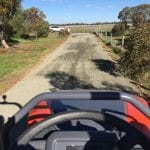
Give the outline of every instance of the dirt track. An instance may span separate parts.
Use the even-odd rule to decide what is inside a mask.
[[[62,45],[49,55],[43,62],[43,63],[33,70],[20,82],[18,83],[11,89],[6,93],[8,97],[8,101],[14,101],[22,104],[23,105],[30,99],[34,96],[40,93],[49,91],[53,90],[88,89],[107,89],[120,90],[126,92],[132,92],[137,90],[133,85],[129,83],[129,80],[122,77],[118,71],[117,66],[111,59],[109,55],[102,48],[100,44],[97,40],[94,35],[90,34],[73,34],[68,40],[67,42]],[[13,114],[16,110],[10,108],[10,113],[8,110],[8,114]]]

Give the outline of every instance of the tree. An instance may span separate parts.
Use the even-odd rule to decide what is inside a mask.
[[[10,24],[13,28],[13,29],[16,34],[15,36],[20,37],[21,37],[21,36],[26,34],[26,31],[24,23],[25,22],[23,10],[20,8],[19,8],[12,19],[10,20]]]
[[[135,26],[140,23],[149,22],[150,20],[150,4],[141,4],[143,5],[139,5],[134,7],[126,7],[121,11],[120,12],[118,16],[118,17],[121,21],[122,22],[130,23],[132,22]]]
[[[40,20],[39,18],[39,27],[37,33],[38,37],[47,37],[49,33],[49,23],[47,21],[43,20]]]
[[[9,24],[10,19],[12,19],[12,18],[16,12],[19,7],[20,7],[21,1],[22,0],[0,0],[0,39],[2,43],[2,44],[6,49],[9,48],[9,47],[5,40],[5,36],[6,30]]]
[[[130,14],[131,8],[129,7],[124,7],[126,8],[122,8],[124,9],[120,11],[118,17],[121,21],[122,22],[131,22]]]
[[[124,74],[132,79],[136,80],[140,80],[150,69],[150,22],[145,22],[147,23],[139,24],[137,25],[135,29],[130,36],[126,44],[126,47],[125,47],[127,51],[124,54],[120,60],[120,64],[122,71]]]
[[[49,26],[48,22],[47,22],[43,19],[45,19],[45,16],[42,11],[41,11],[37,8],[33,7],[24,11],[25,23],[26,28],[29,34],[34,34],[37,39],[39,36],[48,35],[49,30]]]
[[[134,26],[138,26],[136,25],[141,24],[145,22],[149,22],[150,20],[150,5],[148,4],[144,4],[142,5],[141,5],[134,7],[130,10],[132,10],[132,21]]]
[[[115,24],[112,30],[112,34],[116,36],[117,36],[121,35],[125,33],[126,29],[128,29],[128,25],[127,27],[126,23],[122,22],[121,23]]]

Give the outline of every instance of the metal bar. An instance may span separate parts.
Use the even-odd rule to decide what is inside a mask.
[[[16,123],[20,121],[29,111],[41,101],[46,100],[112,100],[116,101],[120,100],[131,103],[134,106],[139,110],[146,116],[149,118],[150,118],[150,110],[143,105],[135,99],[132,95],[118,92],[106,91],[62,91],[58,92],[54,92],[50,93],[51,92],[45,93],[38,95],[29,101],[20,111],[16,113],[15,117],[15,121]]]

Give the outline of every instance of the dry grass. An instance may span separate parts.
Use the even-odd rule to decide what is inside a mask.
[[[118,61],[120,59],[119,55],[115,54],[113,50],[104,43],[105,42],[100,41],[102,46],[105,51],[107,51],[110,56],[114,61]]]
[[[73,26],[71,28],[71,32],[74,33],[93,33],[95,31],[99,32],[100,31],[106,32],[106,31],[110,32],[114,26],[114,24],[105,24],[103,25],[87,25]]]

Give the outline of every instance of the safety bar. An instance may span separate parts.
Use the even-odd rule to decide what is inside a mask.
[[[15,121],[16,123],[20,121],[25,115],[41,101],[46,100],[112,100],[116,101],[121,100],[125,102],[129,102],[131,104],[144,114],[146,116],[149,118],[150,118],[150,110],[143,105],[138,101],[132,95],[124,93],[113,91],[115,92],[109,91],[61,91],[59,92],[49,92],[37,95],[37,96],[33,98],[19,111],[15,114]]]

